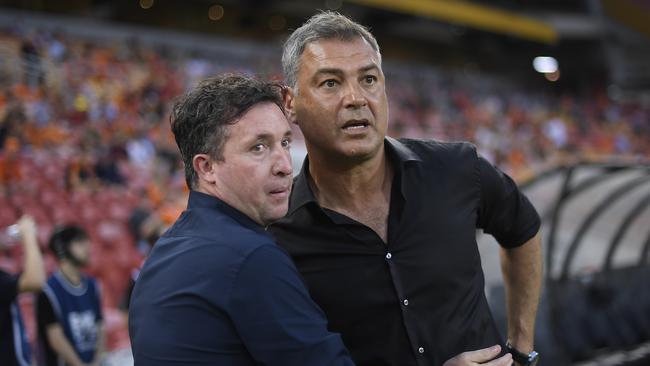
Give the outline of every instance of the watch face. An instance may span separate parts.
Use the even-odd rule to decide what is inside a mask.
[[[534,351],[532,351],[529,355],[527,365],[529,366],[533,366],[537,365],[538,361],[539,361],[540,357],[538,353]]]

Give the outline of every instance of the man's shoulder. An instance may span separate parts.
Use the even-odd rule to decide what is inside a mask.
[[[50,288],[53,286],[58,285],[59,282],[58,281],[56,278],[55,273],[57,272],[55,272],[51,274],[50,275],[46,280],[45,286],[49,287]]]
[[[424,161],[426,161],[440,157],[447,158],[467,158],[476,157],[476,148],[474,144],[464,141],[457,141],[449,142],[432,139],[423,139],[399,138],[395,140],[409,150],[419,158]]]
[[[207,265],[211,267],[218,263],[224,265],[241,261],[259,247],[275,244],[271,236],[265,233],[252,229],[241,224],[226,215],[215,217],[210,221],[199,220],[189,224],[188,223],[196,213],[188,212],[183,223],[180,218],[168,231],[164,233],[154,247],[149,257],[145,263],[150,261],[189,262],[196,266]],[[204,226],[197,231],[197,225]]]
[[[214,210],[200,208],[185,211],[179,219],[160,237],[161,241],[187,240],[198,242],[205,242],[237,246],[237,244],[244,243],[249,243],[254,244],[260,242],[268,242],[273,240],[261,230],[255,230],[247,226],[242,224],[232,217]]]
[[[468,142],[446,142],[430,139],[425,140],[400,138],[402,139],[392,140],[394,149],[402,162],[417,161],[419,167],[414,170],[420,172],[418,175],[418,181],[432,179],[437,180],[442,176],[446,177],[446,180],[451,181],[458,179],[464,182],[468,179],[472,180],[476,173],[478,165],[478,154],[475,146]]]

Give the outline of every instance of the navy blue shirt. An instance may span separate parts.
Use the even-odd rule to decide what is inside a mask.
[[[323,313],[312,300],[292,261],[263,228],[245,215],[212,196],[192,191],[189,199],[188,208],[155,245],[142,270],[135,286],[130,305],[129,326],[135,366],[196,365],[353,365],[339,335],[327,331],[327,322]]]
[[[101,297],[99,287],[94,278],[82,275],[80,284],[76,286],[70,283],[61,271],[57,271],[50,276],[37,299],[37,321],[39,337],[39,343],[42,351],[40,355],[42,364],[50,366],[67,365],[47,340],[47,328],[52,324],[60,325],[66,338],[76,353],[80,360],[86,363],[91,363],[96,357],[100,327],[103,317],[101,306]]]

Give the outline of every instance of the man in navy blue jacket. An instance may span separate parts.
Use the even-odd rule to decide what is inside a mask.
[[[206,80],[175,104],[171,119],[172,128],[184,162],[187,183],[191,190],[187,209],[155,245],[140,274],[132,296],[129,319],[129,329],[136,366],[195,365],[353,365],[339,335],[328,332],[324,314],[312,300],[292,261],[265,230],[265,226],[285,215],[292,183],[292,170],[290,156],[291,128],[284,114],[279,89],[275,85],[240,76],[224,76]]]

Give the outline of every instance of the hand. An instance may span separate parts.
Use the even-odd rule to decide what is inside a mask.
[[[496,345],[491,347],[473,351],[464,352],[445,362],[442,366],[471,366],[475,365],[494,366],[511,366],[513,362],[511,354],[507,354],[499,358],[495,359],[493,358],[498,356],[501,349],[500,345]]]
[[[34,220],[31,216],[27,215],[23,215],[17,222],[19,233],[23,243],[32,242],[37,242],[37,231],[36,224]]]

